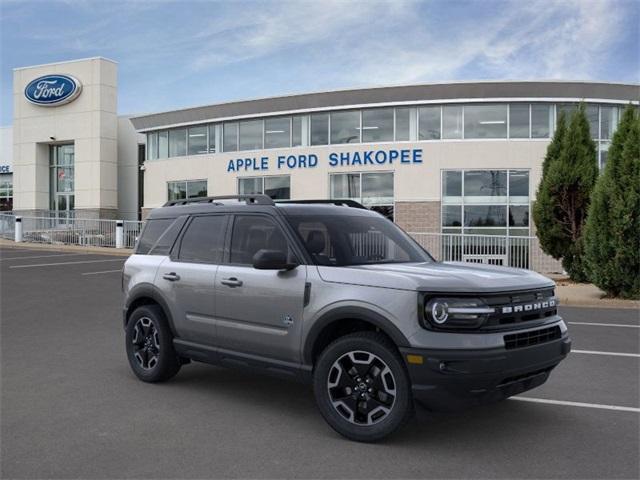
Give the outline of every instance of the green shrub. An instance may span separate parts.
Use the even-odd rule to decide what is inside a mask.
[[[588,279],[585,271],[583,257],[584,247],[582,235],[592,190],[598,175],[595,144],[591,138],[584,105],[580,105],[577,111],[572,115],[566,131],[562,128],[561,116],[553,139],[547,150],[547,156],[543,165],[543,175],[532,212],[542,250],[556,259],[562,259],[563,267],[574,281],[582,282]]]
[[[609,295],[627,298],[640,298],[640,119],[635,108],[629,106],[624,112],[620,123],[613,137],[606,166],[595,187],[585,230],[585,256],[587,272],[590,280]]]

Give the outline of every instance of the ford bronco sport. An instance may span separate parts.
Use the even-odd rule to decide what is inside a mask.
[[[197,361],[226,366],[241,366],[312,382],[318,408],[329,425],[345,437],[360,441],[376,441],[395,431],[411,417],[414,399],[433,409],[451,409],[503,399],[541,385],[571,349],[565,322],[559,316],[553,281],[531,271],[487,265],[435,261],[430,254],[392,222],[352,201],[292,201],[275,203],[263,194],[173,201],[151,212],[132,256],[125,263],[123,275],[126,351],[133,373],[144,382],[159,382],[173,377],[186,362]]]

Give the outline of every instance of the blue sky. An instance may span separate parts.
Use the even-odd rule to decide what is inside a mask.
[[[12,112],[11,84],[12,68],[101,55],[119,62],[119,113],[143,113],[248,98],[364,86],[483,79],[575,79],[638,82],[640,74],[640,2],[636,0],[593,0],[433,1],[353,2],[329,0],[305,1],[198,1],[0,0],[1,125],[11,124]]]

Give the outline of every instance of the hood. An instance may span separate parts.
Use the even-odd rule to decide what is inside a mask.
[[[319,266],[318,270],[322,279],[329,282],[406,290],[467,293],[476,292],[495,292],[514,291],[555,286],[553,281],[533,271],[507,267],[459,262],[426,262],[416,263],[379,264],[344,267],[331,267]]]

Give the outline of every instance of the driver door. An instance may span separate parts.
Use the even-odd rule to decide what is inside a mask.
[[[291,259],[295,259],[290,239],[281,225],[270,216],[255,214],[239,214],[234,216],[229,249],[226,260],[218,269],[215,288],[216,296],[216,320],[218,345],[223,349],[266,357],[296,363],[300,363],[300,337],[302,328],[305,284],[307,274],[306,265],[301,265],[289,271],[267,270],[257,270],[252,265],[253,256],[261,249],[284,250]]]

